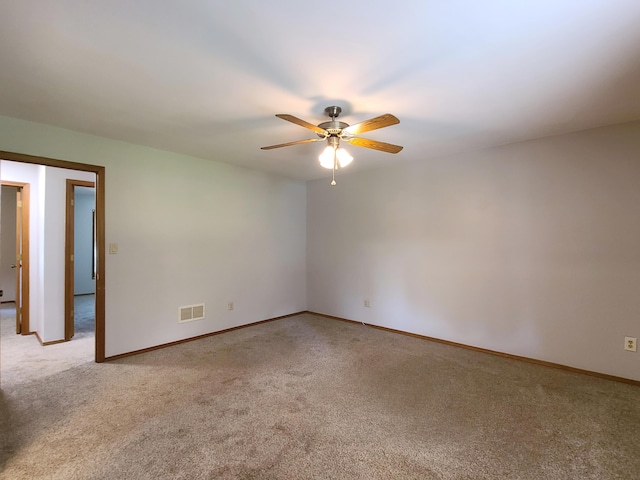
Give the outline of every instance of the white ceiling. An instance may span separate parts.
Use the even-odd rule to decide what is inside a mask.
[[[306,179],[329,176],[316,160],[323,144],[315,143],[265,151],[258,147],[315,137],[313,132],[273,116],[285,112],[316,124],[324,121],[323,108],[334,104],[343,107],[342,120],[351,124],[385,113],[394,113],[402,123],[362,136],[406,147],[397,156],[354,146],[347,147],[356,160],[347,168],[351,171],[640,119],[640,0],[355,0],[335,3],[292,0],[106,0],[2,0],[0,20],[0,114],[149,146]]]

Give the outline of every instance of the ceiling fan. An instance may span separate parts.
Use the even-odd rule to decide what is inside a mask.
[[[260,149],[267,150],[312,142],[327,141],[327,145],[320,157],[320,163],[323,167],[334,170],[331,185],[335,185],[335,172],[339,167],[343,168],[354,159],[340,145],[341,140],[356,146],[368,148],[394,154],[400,152],[404,147],[356,136],[362,133],[390,126],[399,123],[399,119],[391,114],[386,114],[352,125],[336,120],[342,111],[341,107],[335,106],[326,107],[324,112],[332,120],[315,125],[288,114],[275,114],[281,119],[291,122],[315,132],[319,137],[263,147]]]

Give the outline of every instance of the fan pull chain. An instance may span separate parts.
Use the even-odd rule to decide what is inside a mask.
[[[335,172],[337,169],[337,148],[334,147],[334,166],[332,170],[332,179],[331,186],[335,186],[336,185],[335,176]]]

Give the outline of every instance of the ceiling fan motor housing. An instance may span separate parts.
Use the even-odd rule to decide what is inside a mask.
[[[324,129],[329,133],[329,137],[335,137],[339,136],[343,129],[349,126],[347,123],[337,121],[336,119],[342,111],[341,107],[337,106],[329,106],[324,109],[325,114],[331,118],[331,121],[320,123],[317,127]],[[322,138],[324,136],[319,134],[317,135]]]
[[[337,136],[341,133],[343,129],[349,126],[347,123],[335,120],[324,122],[319,124],[318,127],[323,129],[329,132],[330,136]],[[324,136],[319,134],[317,135],[322,138]]]

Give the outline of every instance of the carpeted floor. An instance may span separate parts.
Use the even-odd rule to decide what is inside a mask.
[[[2,304],[0,308],[0,316],[1,320],[0,329],[0,384],[4,387],[22,382],[26,380],[35,381],[71,369],[80,364],[93,361],[95,357],[95,318],[94,295],[84,295],[74,297],[74,336],[70,342],[50,345],[42,347],[35,335],[24,336],[15,334],[15,304],[11,303]]]
[[[88,294],[86,295],[76,295],[74,298],[74,335],[73,340],[87,336],[95,337],[95,294]]]
[[[222,334],[204,339],[103,364],[92,363],[92,357],[44,375],[6,376],[3,350],[0,402],[0,477],[8,479],[428,479],[635,479],[640,471],[640,388],[633,386],[502,358],[312,315],[304,314]]]

